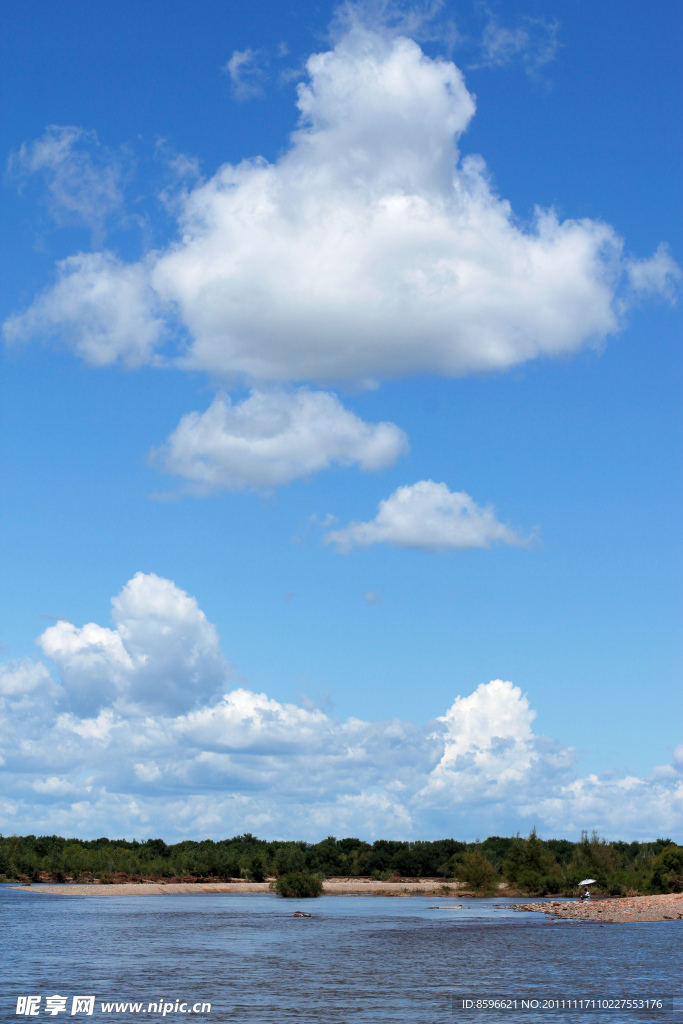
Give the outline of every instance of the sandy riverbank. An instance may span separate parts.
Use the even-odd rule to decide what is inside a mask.
[[[514,910],[542,913],[556,918],[617,923],[656,922],[672,920],[683,920],[683,894],[660,895],[612,898],[601,900],[592,900],[582,903],[578,901],[564,902],[539,902],[516,905]]]
[[[61,895],[107,897],[116,896],[215,893],[266,893],[270,891],[268,881],[261,883],[235,880],[230,882],[190,883],[165,882],[69,884],[23,885],[10,887],[26,892]],[[326,878],[323,888],[326,895],[345,895],[354,894],[401,897],[416,894],[445,897],[455,895],[459,897],[476,895],[453,883],[445,886],[437,879],[403,879],[389,882],[360,878]]]

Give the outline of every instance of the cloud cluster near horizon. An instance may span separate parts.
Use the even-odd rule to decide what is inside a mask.
[[[428,58],[411,38],[367,26],[351,18],[332,49],[309,57],[306,80],[297,87],[300,124],[287,151],[273,164],[258,158],[220,167],[213,177],[189,187],[177,200],[178,237],[171,243],[129,264],[110,252],[78,253],[58,264],[56,283],[26,310],[5,322],[8,341],[57,334],[91,365],[175,363],[225,378],[265,382],[373,381],[417,373],[452,375],[502,370],[534,358],[570,353],[617,330],[631,293],[668,293],[679,270],[663,248],[650,261],[625,259],[622,240],[607,223],[588,219],[560,221],[552,210],[537,210],[530,224],[524,227],[494,189],[481,157],[459,158],[458,141],[474,114],[475,104],[457,67],[449,60]],[[21,151],[24,164],[34,166],[43,150],[37,143]]]
[[[426,724],[390,718],[380,722],[335,719],[319,709],[280,702],[244,687],[230,688],[230,672],[215,631],[194,600],[169,580],[139,572],[112,602],[114,628],[61,622],[45,631],[37,642],[57,669],[58,683],[43,662],[28,660],[0,668],[0,750],[4,782],[0,808],[3,832],[145,835],[219,837],[249,831],[269,837],[314,838],[330,833],[404,837],[455,835],[466,838],[491,831],[513,832],[534,825],[555,835],[576,835],[583,826],[633,838],[680,832],[683,813],[683,755],[646,778],[577,776],[574,751],[533,732],[534,711],[518,686],[499,680],[479,685],[473,693],[456,699],[444,715]]]

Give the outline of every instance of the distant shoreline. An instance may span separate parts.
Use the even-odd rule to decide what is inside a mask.
[[[545,914],[548,920],[578,920],[617,923],[653,922],[683,920],[683,894],[596,898],[588,902],[550,896],[541,901],[520,903],[510,908],[518,911]],[[102,897],[219,894],[231,895],[248,894],[272,894],[269,881],[234,880],[230,882],[179,882],[59,883],[31,885],[4,883],[6,887],[22,892],[44,895]],[[450,899],[491,897],[492,893],[472,891],[457,883],[444,884],[437,879],[402,879],[389,882],[363,878],[344,877],[326,879],[323,884],[323,895],[360,895],[382,897],[407,898],[415,895]],[[502,884],[498,889],[496,897],[520,899],[529,898]]]
[[[99,897],[103,896],[156,895],[212,893],[237,894],[270,892],[270,880],[260,882],[235,880],[228,882],[153,882],[149,881],[114,883],[56,883],[32,885],[20,884],[7,884],[12,889],[40,894]],[[480,897],[491,893],[474,892],[457,883],[444,884],[438,879],[402,879],[390,882],[364,878],[341,877],[324,879],[323,889],[324,895],[364,895],[402,897],[417,895],[446,897]],[[499,888],[498,895],[518,895],[504,886]]]

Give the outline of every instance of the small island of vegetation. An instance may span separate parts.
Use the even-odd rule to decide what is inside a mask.
[[[320,876],[301,872],[290,872],[280,876],[270,884],[270,888],[281,896],[289,898],[307,898],[320,896],[323,892],[323,884]]]

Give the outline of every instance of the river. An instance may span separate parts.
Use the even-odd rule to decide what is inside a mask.
[[[683,923],[602,924],[566,921],[550,923],[541,915],[512,912],[512,900],[461,899],[462,909],[430,909],[430,903],[448,907],[458,902],[451,897],[388,898],[327,896],[312,900],[284,900],[272,895],[226,895],[216,894],[110,897],[55,896],[0,887],[2,966],[0,1013],[2,1020],[92,1020],[126,1022],[148,1020],[235,1022],[242,1024],[343,1024],[530,1021],[683,1021],[683,1012],[672,1012],[671,997],[683,990]],[[663,1009],[593,1008],[591,1000],[666,998]],[[476,999],[510,999],[506,1008],[476,1009]],[[289,916],[296,910],[308,911],[310,919]],[[95,996],[94,1004],[77,1002],[73,998]],[[551,1002],[565,1000],[564,1010]]]

